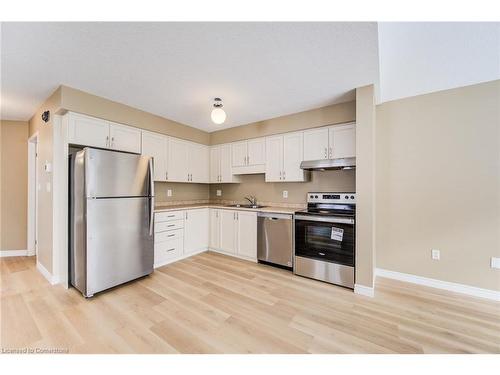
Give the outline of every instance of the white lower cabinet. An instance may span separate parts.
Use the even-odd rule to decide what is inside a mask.
[[[210,248],[214,250],[253,260],[257,258],[257,212],[217,209],[211,209],[210,218]]]
[[[155,214],[154,264],[155,268],[209,249],[246,259],[256,261],[257,257],[257,212],[222,209],[200,208],[187,210],[160,212]]]
[[[207,249],[209,244],[209,208],[201,208],[203,209],[184,210],[184,254],[190,254]]]

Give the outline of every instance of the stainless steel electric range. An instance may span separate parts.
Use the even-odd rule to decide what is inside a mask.
[[[295,212],[295,246],[294,269],[295,274],[339,285],[353,289],[354,285],[355,272],[355,218],[356,196],[355,192],[310,192],[307,196],[307,210]]]

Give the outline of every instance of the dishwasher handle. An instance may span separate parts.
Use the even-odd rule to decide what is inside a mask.
[[[291,220],[293,219],[293,215],[289,214],[273,213],[259,212],[257,216],[259,217],[266,218],[272,220]]]

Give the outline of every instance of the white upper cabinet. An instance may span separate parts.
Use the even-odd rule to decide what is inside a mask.
[[[210,183],[216,183],[220,182],[220,147],[218,146],[214,146],[210,148],[210,173],[209,177]]]
[[[265,178],[266,182],[297,182],[306,181],[309,175],[309,173],[301,169],[300,165],[303,160],[303,132],[296,132],[278,136],[267,137],[266,142],[266,151],[267,155],[266,172]]]
[[[339,125],[328,127],[308,130],[304,132],[304,137],[303,156],[304,160],[312,160],[331,159],[352,157],[356,157],[355,142],[356,131],[354,122],[350,124]]]
[[[141,153],[141,130],[136,128],[107,121],[71,112],[68,115],[68,142],[72,144],[117,150],[137,153]]]
[[[304,147],[303,146],[304,154],[304,160],[313,160],[328,159],[329,136],[329,132],[328,128],[321,128],[319,129],[315,129],[304,131],[303,139]]]
[[[330,151],[329,149],[330,158],[341,158],[356,157],[356,133],[355,124],[349,124],[343,125],[334,126],[329,129],[329,135]]]
[[[237,211],[236,215],[237,227],[237,255],[255,260],[257,257],[257,212],[241,211]]]
[[[168,140],[168,137],[159,134],[143,131],[142,134],[142,155],[153,157],[154,171],[154,181],[167,181]]]
[[[260,138],[258,139],[254,139],[248,140],[247,150],[247,165],[251,166],[256,165],[264,165],[266,162],[266,151],[265,138]]]
[[[245,166],[247,165],[248,147],[248,143],[247,141],[244,141],[240,142],[232,143],[231,148],[232,146],[232,166],[235,167],[240,167]]]
[[[109,125],[107,121],[83,115],[69,112],[68,115],[68,143],[73,144],[102,148],[109,148]]]
[[[188,182],[201,183],[209,183],[209,149],[207,146],[199,144],[188,142]]]
[[[282,182],[283,166],[283,136],[279,135],[277,136],[267,137],[266,142],[267,157],[265,179],[266,182]]]
[[[110,130],[110,148],[112,149],[129,152],[141,153],[141,132],[139,129],[115,123],[110,122],[109,128]]]
[[[232,143],[231,145],[232,165],[233,167],[232,174],[242,174],[263,173],[265,172],[266,156],[266,143],[265,138],[254,139]]]
[[[174,182],[188,182],[188,155],[189,143],[185,141],[178,139],[170,137],[168,141],[168,157],[167,180]]]
[[[286,182],[299,182],[306,181],[309,176],[309,172],[305,171],[300,168],[300,163],[304,160],[303,153],[303,141],[304,137],[303,132],[299,132],[295,133],[291,133],[283,135],[283,171],[282,180]]]
[[[209,244],[209,209],[207,208],[200,209],[186,210],[184,220],[184,254],[188,254],[201,251],[207,249]]]
[[[232,174],[231,151],[231,144],[225,144],[221,145],[213,146],[210,149],[210,183],[232,183],[239,182],[240,178]]]

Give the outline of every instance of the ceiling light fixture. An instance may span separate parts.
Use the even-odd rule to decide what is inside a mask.
[[[216,124],[223,124],[226,119],[226,114],[224,110],[222,109],[223,105],[222,100],[219,98],[214,98],[214,102],[213,106],[214,108],[211,113],[211,117],[212,121]]]

